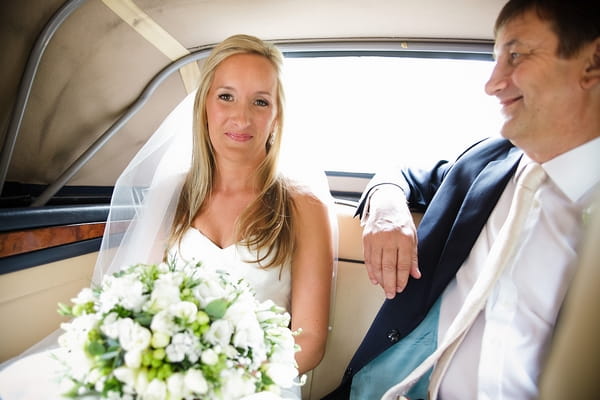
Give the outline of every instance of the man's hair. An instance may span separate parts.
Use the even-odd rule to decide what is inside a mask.
[[[534,11],[541,20],[549,22],[553,31],[557,35],[559,42],[557,53],[559,57],[568,58],[574,55],[586,44],[600,37],[600,7],[597,0],[509,0],[502,9],[497,18],[494,29],[496,35],[498,30],[511,20],[522,15],[530,10]]]

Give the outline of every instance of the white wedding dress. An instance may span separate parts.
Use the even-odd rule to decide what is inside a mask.
[[[246,246],[233,244],[222,249],[196,229],[190,228],[183,236],[180,245],[170,250],[169,255],[191,262],[201,262],[210,266],[227,270],[235,277],[246,279],[255,292],[259,302],[269,299],[289,311],[290,308],[290,298],[291,270],[289,265],[264,269],[251,260],[256,260],[256,253],[249,250]],[[51,355],[60,349],[55,348],[28,356],[17,361],[0,372],[0,400],[45,400],[64,399],[57,374],[60,369],[58,362]],[[288,389],[282,389],[281,398],[297,400],[301,398],[301,390],[299,385]]]

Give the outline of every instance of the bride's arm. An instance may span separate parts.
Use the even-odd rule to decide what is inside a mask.
[[[315,368],[321,360],[325,351],[328,329],[330,295],[333,263],[333,254],[332,234],[327,207],[320,201],[309,195],[296,195],[295,200],[294,228],[295,248],[292,264],[291,314],[292,318],[292,330],[302,329],[302,333],[296,337],[296,342],[303,349],[295,355],[301,374]]]

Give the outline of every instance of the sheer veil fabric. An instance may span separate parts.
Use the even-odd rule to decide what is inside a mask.
[[[95,266],[91,284],[98,285],[105,274],[111,274],[131,265],[139,263],[157,263],[162,260],[180,192],[187,172],[191,164],[193,111],[195,92],[192,92],[172,111],[128,165],[116,182],[112,198],[106,226],[98,258]],[[334,297],[335,283],[337,272],[337,220],[333,206],[333,199],[330,193],[324,172],[309,168],[303,163],[296,163],[288,159],[282,162],[285,166],[282,173],[310,191],[328,206],[333,235],[334,253],[332,288],[332,302]],[[57,330],[18,356],[0,364],[0,377],[8,366],[21,360],[26,356],[57,347],[57,339],[63,331]]]
[[[171,112],[152,136],[133,159],[118,179],[113,192],[110,209],[100,251],[92,279],[92,284],[98,284],[104,275],[116,272],[123,268],[136,263],[157,263],[161,261],[165,250],[164,246],[170,232],[180,191],[191,164],[192,150],[192,123],[195,92],[192,92]],[[297,153],[285,148],[284,138],[280,158],[280,173],[306,191],[310,192],[328,206],[330,223],[332,229],[334,252],[333,283],[337,274],[338,227],[334,204],[324,171],[315,168],[313,160],[309,163],[298,157]]]

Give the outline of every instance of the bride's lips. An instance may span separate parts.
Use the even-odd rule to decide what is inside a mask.
[[[226,132],[225,135],[231,139],[238,142],[244,142],[250,140],[253,136],[249,134],[239,133],[230,132]]]

